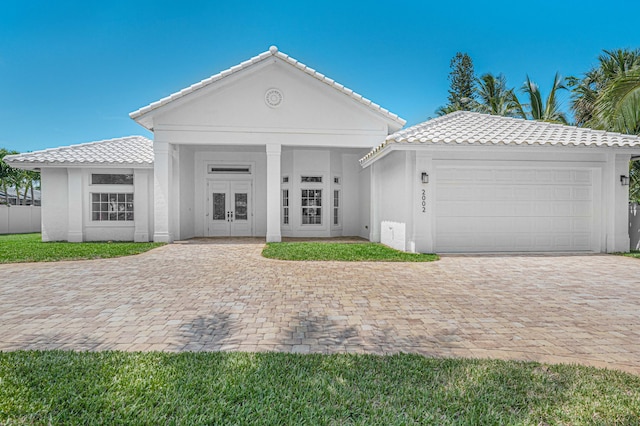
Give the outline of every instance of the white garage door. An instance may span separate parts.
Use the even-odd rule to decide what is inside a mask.
[[[436,252],[538,252],[561,251],[591,251],[594,234],[594,178],[592,170],[584,169],[445,167],[436,168],[435,212],[436,216]]]

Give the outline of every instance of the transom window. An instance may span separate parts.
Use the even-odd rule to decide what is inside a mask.
[[[133,185],[133,174],[91,174],[91,184],[96,185],[104,184],[105,185]]]
[[[93,221],[134,221],[134,214],[133,193],[91,193],[92,204],[91,211]]]
[[[322,225],[322,189],[302,189],[301,192],[302,220],[302,225]]]
[[[322,183],[322,176],[301,176],[301,183]]]
[[[230,165],[228,166],[210,165],[208,167],[208,173],[211,174],[251,174],[251,166],[236,166]]]

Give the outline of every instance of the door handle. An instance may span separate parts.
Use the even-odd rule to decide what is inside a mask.
[[[231,222],[235,221],[234,220],[234,213],[233,211],[229,213],[231,213]]]

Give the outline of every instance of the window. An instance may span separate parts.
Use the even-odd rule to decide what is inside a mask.
[[[336,176],[334,176],[334,184],[339,185],[340,185],[340,177]]]
[[[134,221],[134,214],[133,193],[91,193],[92,203],[92,221]]]
[[[333,193],[333,225],[335,226],[339,226],[340,222],[340,190],[334,190]]]
[[[322,183],[322,176],[301,176],[301,183]]]
[[[284,226],[289,224],[289,190],[287,189],[283,189],[282,192],[282,207],[283,209],[282,216]]]
[[[91,174],[91,184],[95,185],[102,184],[107,185],[111,184],[120,185],[133,185],[133,174]]]
[[[301,195],[302,217],[302,225],[322,225],[322,189],[302,189]]]
[[[287,176],[283,176],[282,179],[282,183],[288,183],[289,181],[289,177]]]
[[[251,174],[251,170],[250,166],[221,166],[209,165],[208,170],[208,174]]]

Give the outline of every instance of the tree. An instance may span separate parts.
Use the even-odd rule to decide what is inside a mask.
[[[629,191],[629,201],[635,203],[640,203],[640,161],[630,161],[629,174],[630,180]]]
[[[4,148],[0,148],[0,187],[2,188],[4,195],[4,204],[9,205],[8,196],[8,188],[14,186],[14,182],[17,177],[17,169],[12,168],[7,164],[3,160],[6,155],[18,154],[18,151],[10,151]]]
[[[544,102],[540,91],[537,84],[531,80],[527,74],[522,90],[529,99],[529,104],[527,104],[529,117],[522,111],[520,117],[525,118],[530,118],[534,120],[565,124],[568,124],[567,119],[565,114],[560,110],[557,95],[560,90],[567,90],[566,86],[563,84],[563,80],[560,75],[556,73],[552,87],[549,94]]]
[[[515,94],[514,89],[507,89],[506,84],[506,78],[503,74],[494,75],[490,73],[485,73],[477,81],[477,100],[473,106],[473,111],[495,115],[514,117],[520,117],[524,116],[523,109]]]
[[[617,80],[631,71],[640,67],[640,49],[631,50],[627,49],[619,49],[615,50],[605,50],[598,58],[598,65],[587,71],[582,79],[571,77],[567,81],[572,91],[572,100],[571,107],[574,114],[576,125],[581,126],[606,128],[606,124],[601,122],[602,117],[596,117],[596,104],[605,91]]]
[[[450,112],[461,110],[471,110],[475,96],[475,77],[473,63],[471,58],[467,53],[457,52],[450,62],[450,66],[451,70],[449,76],[450,88],[448,92],[448,104],[443,107],[438,108],[436,112],[439,115],[444,115]]]
[[[598,96],[594,105],[593,114],[591,119],[587,124],[591,127],[623,133],[640,135],[640,67],[635,69],[628,71],[612,80],[601,92]]]
[[[605,50],[598,58],[598,65],[587,72],[581,80],[574,77],[569,81],[572,88],[572,109],[576,118],[577,125],[603,130],[612,131],[628,134],[640,135],[640,49],[618,49],[616,50]],[[640,202],[640,161],[631,161],[629,173],[630,179],[629,200],[633,202]]]
[[[6,155],[20,154],[16,151],[10,151],[4,148],[0,148],[0,187],[4,195],[4,204],[9,204],[8,188],[15,188],[18,204],[26,205],[27,194],[30,192],[32,203],[34,203],[34,191],[39,185],[40,177],[40,173],[36,171],[16,169],[6,164],[3,160]]]

